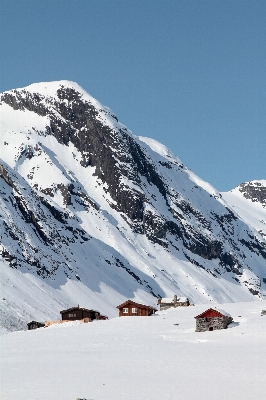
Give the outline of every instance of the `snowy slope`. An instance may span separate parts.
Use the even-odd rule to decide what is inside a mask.
[[[1,361],[2,381],[2,400],[26,400],[30,399],[49,400],[63,399],[68,400],[84,399],[119,400],[145,400],[178,399],[219,400],[230,399],[239,400],[264,400],[266,389],[266,343],[265,338],[266,316],[261,316],[261,310],[266,308],[266,301],[245,303],[223,304],[222,307],[232,315],[234,322],[225,330],[195,333],[195,316],[206,310],[206,305],[168,310],[151,317],[128,317],[82,324],[76,322],[28,331],[10,333],[1,337],[3,349]]]
[[[1,281],[3,297],[1,301],[2,325],[7,330],[21,329],[32,319],[41,320],[58,317],[61,309],[78,304],[84,307],[93,307],[113,318],[116,314],[115,306],[129,298],[155,306],[158,297],[185,296],[195,303],[229,302],[262,300],[266,293],[266,240],[242,219],[215,188],[200,179],[163,145],[152,139],[134,136],[107,107],[103,106],[75,83],[61,80],[57,82],[33,84],[26,88],[6,92],[1,95],[1,132],[0,143],[2,163],[0,168],[1,182],[1,233],[2,277]]]
[[[242,219],[248,224],[256,229],[262,236],[266,237],[266,180],[259,180],[244,183],[229,192],[222,193],[223,197],[227,202]]]

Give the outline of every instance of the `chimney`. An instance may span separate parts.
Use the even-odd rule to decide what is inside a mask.
[[[178,302],[177,301],[177,295],[174,295],[174,303]]]

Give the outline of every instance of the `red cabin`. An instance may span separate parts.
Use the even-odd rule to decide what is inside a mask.
[[[201,314],[195,317],[196,321],[196,332],[208,331],[212,331],[218,329],[226,329],[229,324],[233,321],[233,318],[226,312],[222,310],[214,309],[210,308]]]
[[[149,316],[153,314],[158,310],[150,306],[145,305],[138,303],[135,302],[131,300],[127,300],[127,301],[116,307],[119,311],[119,317],[124,316]]]

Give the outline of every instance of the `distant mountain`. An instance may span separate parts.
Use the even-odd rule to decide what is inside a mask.
[[[253,227],[266,239],[266,180],[258,180],[243,183],[231,191],[226,193],[222,193],[223,197],[227,202],[242,219],[248,224]]]
[[[177,295],[189,297],[193,303],[261,300],[266,296],[266,239],[247,223],[226,198],[210,185],[199,178],[163,145],[152,139],[134,136],[117,118],[109,108],[103,106],[75,83],[61,80],[57,82],[34,84],[22,89],[12,90],[1,94],[1,193],[3,278],[2,293],[3,326],[7,329],[16,329],[25,326],[25,320],[59,317],[60,308],[80,304],[84,307],[96,307],[110,316],[116,316],[115,306],[128,298],[156,305],[158,297]]]

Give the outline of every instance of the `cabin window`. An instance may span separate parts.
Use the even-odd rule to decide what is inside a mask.
[[[76,317],[76,314],[75,313],[72,313],[68,314],[68,316],[69,318],[74,317]]]
[[[123,308],[123,313],[128,313],[128,308]]]
[[[132,313],[135,314],[137,313],[137,308],[132,308]]]

